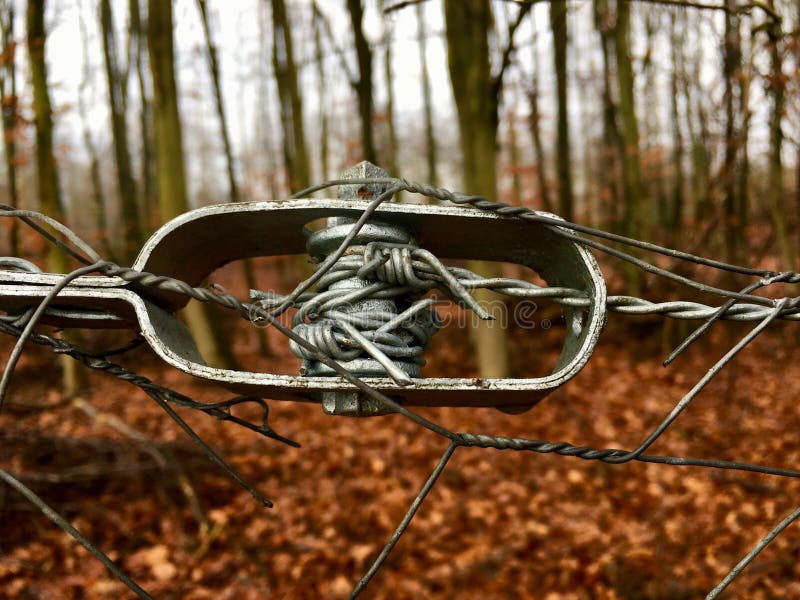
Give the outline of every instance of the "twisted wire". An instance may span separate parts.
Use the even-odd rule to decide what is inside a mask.
[[[330,284],[352,277],[372,277],[386,284],[349,292],[353,295],[343,299],[340,291],[332,291],[326,296],[321,291],[301,296],[294,306],[302,310],[295,318],[297,323],[309,312],[366,298],[384,298],[405,294],[411,288],[418,290],[442,289],[462,306],[483,311],[469,292],[481,288],[511,297],[525,299],[548,299],[560,305],[577,308],[587,308],[593,303],[584,290],[561,287],[543,287],[528,281],[504,277],[485,278],[465,268],[446,266],[435,260],[453,279],[446,281],[440,269],[432,266],[431,261],[417,258],[428,251],[406,247],[384,247],[379,243],[370,243],[362,253],[349,254],[338,261],[318,282],[318,290],[328,291]],[[680,300],[656,302],[642,298],[625,295],[607,296],[606,307],[609,311],[627,315],[648,316],[656,315],[682,320],[706,320],[716,315],[720,307],[697,302]],[[770,304],[738,303],[727,306],[718,317],[723,320],[743,322],[761,321],[774,310],[774,300],[759,297]],[[777,316],[781,320],[800,321],[800,297],[794,297]],[[252,290],[251,296],[267,308],[281,303],[288,297]],[[787,283],[796,282],[797,277],[785,277]],[[451,284],[454,279],[458,287]]]

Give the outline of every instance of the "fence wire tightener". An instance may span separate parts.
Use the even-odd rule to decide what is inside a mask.
[[[32,306],[0,316],[0,331],[17,339],[0,380],[0,411],[7,395],[11,378],[27,340],[141,388],[173,419],[213,462],[265,507],[272,503],[209,447],[173,407],[191,408],[216,419],[226,420],[284,444],[298,445],[270,427],[268,403],[257,395],[241,395],[215,403],[201,403],[108,360],[141,343],[139,338],[122,348],[99,355],[36,329],[45,317],[60,315],[55,298],[75,292],[75,281],[90,274],[119,282],[139,292],[190,298],[232,310],[242,318],[273,327],[289,339],[293,350],[309,365],[347,383],[375,407],[371,414],[397,413],[448,441],[445,451],[395,531],[351,593],[356,598],[378,572],[459,446],[540,453],[620,464],[637,461],[673,466],[690,466],[743,471],[790,478],[800,478],[800,471],[734,461],[650,454],[646,453],[706,386],[744,347],[777,321],[800,321],[800,297],[769,298],[753,293],[779,283],[800,284],[799,273],[769,271],[729,264],[565,221],[553,215],[396,178],[353,176],[320,184],[292,196],[299,199],[333,186],[370,186],[377,191],[356,218],[348,219],[346,232],[330,243],[314,274],[288,294],[255,291],[251,299],[241,300],[216,287],[204,287],[167,275],[147,272],[105,260],[68,228],[43,214],[0,206],[0,216],[19,219],[83,265],[45,286]],[[513,298],[550,299],[570,310],[587,310],[596,300],[583,289],[562,286],[544,287],[510,277],[484,278],[464,268],[445,266],[434,254],[409,241],[371,240],[354,250],[353,241],[367,229],[378,208],[400,190],[448,203],[466,206],[546,228],[554,236],[634,265],[645,271],[722,299],[716,306],[684,301],[655,302],[632,296],[603,297],[603,309],[626,315],[654,315],[703,322],[667,359],[668,363],[719,320],[747,321],[755,324],[672,408],[634,449],[596,448],[571,443],[497,436],[482,432],[454,432],[398,402],[371,383],[374,372],[354,369],[351,362],[361,360],[360,366],[377,364],[399,385],[413,385],[422,350],[438,325],[424,293],[434,288],[485,319],[471,293],[477,289],[489,289]],[[644,251],[756,279],[738,292],[695,280],[645,261],[638,255]],[[0,479],[20,493],[104,563],[137,597],[151,598],[101,551],[9,472],[0,469]],[[716,598],[773,539],[800,517],[800,507],[775,526],[706,597]],[[39,274],[36,265],[15,257],[0,258],[0,266],[6,273]],[[244,402],[260,407],[260,420],[251,422],[231,414],[231,408]],[[291,328],[279,319],[289,308],[296,309]],[[369,302],[392,302],[391,311],[376,310]],[[342,285],[357,280],[372,282],[365,286]],[[397,368],[397,361],[408,363],[411,367]],[[637,256],[619,248],[634,248]]]

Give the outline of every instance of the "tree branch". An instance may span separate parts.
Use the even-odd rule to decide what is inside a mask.
[[[388,14],[395,11],[411,6],[424,3],[428,0],[403,0],[392,5],[385,7],[383,10],[384,15]]]
[[[334,52],[339,59],[343,70],[351,86],[356,87],[358,83],[358,79],[351,70],[343,50],[337,45],[333,35],[331,23],[326,14],[320,10],[316,2],[312,2],[312,13],[314,18],[318,18],[322,24],[325,35]]]
[[[772,8],[762,0],[756,0],[742,5],[732,10],[722,4],[698,2],[691,0],[623,0],[629,2],[656,4],[701,10],[714,10],[736,14],[747,13],[754,9],[761,9],[768,17],[777,22],[782,21],[782,17]],[[387,14],[411,6],[423,3],[428,0],[402,0],[383,9],[383,13]],[[528,7],[545,2],[549,2],[552,0],[502,0],[504,1]]]
[[[495,94],[498,95],[502,87],[503,80],[505,73],[510,65],[512,56],[515,49],[514,40],[514,35],[524,18],[531,10],[533,3],[521,4],[515,20],[509,24],[508,33],[508,42],[506,47],[503,52],[499,69],[493,80],[493,89]]]

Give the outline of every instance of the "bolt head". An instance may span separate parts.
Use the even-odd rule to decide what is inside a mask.
[[[339,186],[338,197],[344,200],[372,200],[388,190],[390,186],[386,183],[343,185]],[[388,172],[382,168],[367,161],[363,161],[341,172],[340,179],[353,179],[386,178],[390,176]]]

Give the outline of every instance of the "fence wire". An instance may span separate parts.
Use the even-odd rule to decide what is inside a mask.
[[[243,301],[217,288],[195,287],[177,279],[139,271],[105,260],[71,230],[46,215],[0,205],[0,216],[20,219],[50,242],[84,265],[63,277],[37,306],[20,315],[0,315],[0,331],[17,339],[0,379],[0,411],[7,395],[9,384],[26,342],[47,346],[88,366],[139,387],[169,415],[214,463],[265,507],[273,505],[200,438],[172,407],[190,408],[217,419],[231,421],[258,434],[295,447],[299,444],[277,433],[268,423],[268,404],[261,398],[240,396],[216,403],[200,403],[115,363],[108,359],[139,345],[140,340],[104,354],[93,353],[35,329],[60,291],[78,277],[89,273],[119,278],[143,288],[157,288],[235,311],[241,318],[267,323],[288,338],[304,355],[322,363],[391,413],[397,413],[446,440],[448,446],[385,546],[353,589],[351,598],[357,597],[381,568],[458,448],[473,447],[551,454],[620,465],[632,461],[675,466],[690,466],[750,472],[789,478],[800,478],[800,471],[735,461],[647,454],[647,450],[656,442],[705,387],[745,346],[778,320],[800,321],[800,296],[772,299],[752,293],[778,283],[800,284],[800,274],[757,269],[725,263],[562,220],[553,215],[396,178],[334,179],[299,192],[293,198],[306,196],[333,186],[383,184],[388,188],[368,204],[338,248],[320,264],[314,274],[285,296],[271,295],[268,303]],[[402,190],[444,202],[464,205],[510,218],[542,224],[561,237],[634,265],[649,273],[724,299],[718,307],[691,302],[654,302],[631,296],[609,296],[606,308],[624,314],[648,314],[703,321],[664,361],[669,363],[721,319],[755,322],[755,326],[717,361],[633,449],[595,448],[564,442],[495,436],[487,433],[453,431],[405,407],[353,375],[335,359],[278,320],[285,311],[301,303],[306,293],[335,267],[366,222],[383,203]],[[96,546],[24,484],[7,471],[0,469],[0,478],[98,558],[123,583],[140,598],[151,597]],[[732,291],[685,277],[604,242],[655,254],[757,279],[740,291]],[[484,287],[512,295],[533,298],[547,297],[567,306],[584,307],[591,300],[577,290],[541,287],[514,280],[485,280],[463,271],[455,274],[466,288]],[[754,546],[706,596],[709,600],[717,597],[765,547],[800,517],[800,506],[784,518]],[[254,423],[231,414],[232,407],[245,403],[259,406],[262,418]],[[0,259],[0,268],[35,270],[32,264],[12,257]]]

